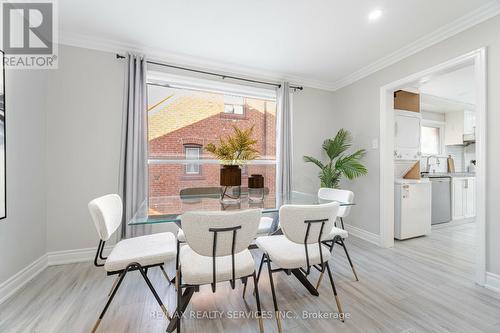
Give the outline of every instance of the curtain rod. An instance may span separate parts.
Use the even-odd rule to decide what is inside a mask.
[[[194,72],[202,74],[217,76],[223,79],[227,78],[237,80],[254,83],[267,85],[274,86],[280,89],[281,84],[269,82],[255,80],[249,79],[228,75],[205,71],[188,68],[169,64],[146,60],[148,64],[157,65],[182,70]],[[303,86],[290,86],[291,89],[298,90],[303,90]],[[127,57],[119,54],[115,54],[117,59],[123,59]]]

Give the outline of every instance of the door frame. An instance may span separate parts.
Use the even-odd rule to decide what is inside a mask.
[[[430,68],[395,81],[380,88],[380,204],[380,246],[385,247],[394,247],[394,161],[393,157],[394,143],[394,110],[393,92],[421,79],[434,75],[448,72],[465,65],[473,64],[475,69],[476,101],[476,156],[477,160],[476,177],[476,221],[478,234],[476,248],[476,267],[475,282],[484,286],[486,278],[486,230],[485,226],[486,210],[486,184],[485,180],[486,172],[486,149],[487,85],[487,70],[486,57],[487,49],[483,47]]]

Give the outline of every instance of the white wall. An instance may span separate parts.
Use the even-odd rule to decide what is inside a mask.
[[[327,158],[321,147],[324,140],[330,137],[332,133],[336,133],[340,127],[332,116],[335,111],[333,108],[333,94],[330,92],[309,88],[305,88],[300,92],[296,92],[293,97],[293,122],[292,126],[293,136],[293,190],[308,193],[316,193],[319,187],[320,182],[318,176],[319,168],[311,163],[306,163],[302,160],[304,155],[308,155],[325,160]]]
[[[48,85],[47,132],[47,216],[47,241],[48,251],[56,251],[97,247],[98,237],[87,210],[87,203],[93,198],[118,191],[118,178],[122,117],[121,119],[125,63],[116,59],[114,54],[72,47],[63,46],[59,47],[59,69],[50,72]]]
[[[45,111],[47,76],[47,71],[41,70],[6,70],[6,78],[7,174],[7,219],[0,221],[0,283],[4,281],[42,256],[46,253],[45,192],[45,139],[46,135],[45,126]]]
[[[483,23],[420,52],[400,62],[335,92],[331,120],[336,119],[343,126],[362,136],[358,142],[361,146],[370,138],[378,138],[379,132],[379,88],[384,85],[484,46],[488,46],[488,102],[487,137],[488,141],[487,154],[487,237],[487,270],[500,275],[500,244],[498,240],[500,233],[500,212],[496,208],[496,199],[500,190],[500,179],[494,176],[496,170],[500,169],[500,158],[496,143],[500,141],[500,133],[498,129],[500,122],[500,97],[498,93],[500,86],[500,15]],[[379,233],[379,157],[378,152],[367,156],[371,176],[357,180],[351,187],[357,194],[357,204],[363,209],[353,209],[350,223],[366,230]]]

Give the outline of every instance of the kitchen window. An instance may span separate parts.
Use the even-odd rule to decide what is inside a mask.
[[[444,155],[444,126],[441,124],[431,122],[427,122],[423,119],[421,129],[421,153],[426,156],[433,155]]]

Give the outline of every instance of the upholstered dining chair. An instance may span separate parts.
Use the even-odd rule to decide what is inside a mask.
[[[340,206],[337,218],[340,219],[341,224],[341,228],[334,227],[330,233],[326,241],[322,242],[329,247],[332,252],[335,244],[339,245],[343,248],[352,271],[356,280],[359,281],[357,274],[344,241],[344,240],[348,238],[348,232],[344,228],[344,223],[343,219],[349,215],[352,206]],[[354,194],[352,191],[346,190],[327,188],[320,188],[318,192],[318,198],[320,202],[325,201],[329,202],[334,201],[345,203],[354,203]],[[317,283],[317,287],[320,285],[323,275],[321,275]]]
[[[92,330],[93,333],[98,329],[99,325],[126,275],[132,271],[139,271],[144,280],[161,308],[167,319],[171,319],[167,309],[155,289],[147,275],[149,268],[159,267],[167,280],[170,284],[170,280],[163,267],[166,262],[175,260],[176,253],[175,236],[169,232],[161,233],[126,239],[119,241],[113,248],[108,257],[103,257],[103,251],[105,244],[122,223],[122,214],[123,208],[122,201],[119,195],[115,194],[111,194],[92,200],[88,205],[89,212],[97,230],[100,239],[99,244],[94,261],[94,265],[98,267],[104,267],[108,275],[117,275],[110,292],[106,304]]]
[[[236,280],[241,280],[245,285],[248,278],[253,278],[256,292],[257,317],[259,324],[259,330],[263,333],[263,326],[258,288],[255,270],[255,262],[248,248],[257,233],[259,223],[261,215],[261,211],[257,209],[222,212],[187,212],[182,215],[181,222],[186,244],[180,248],[179,260],[176,278],[177,293],[178,297],[177,308],[174,318],[170,323],[167,331],[172,332],[175,328],[177,333],[181,333],[181,318],[194,292],[199,291],[200,285],[211,285],[212,291],[216,292],[217,283],[229,281],[231,288],[235,289]]]
[[[259,279],[263,264],[267,263],[269,278],[278,330],[282,332],[281,321],[273,279],[273,273],[283,271],[288,274],[295,269],[300,269],[307,277],[313,267],[321,272],[327,270],[341,320],[345,320],[328,261],[332,257],[328,247],[321,243],[325,240],[333,227],[340,203],[333,202],[319,205],[285,205],[280,208],[279,213],[280,226],[283,234],[270,236],[258,237],[256,241],[257,246],[264,252],[257,277]],[[277,267],[272,269],[272,264]]]

